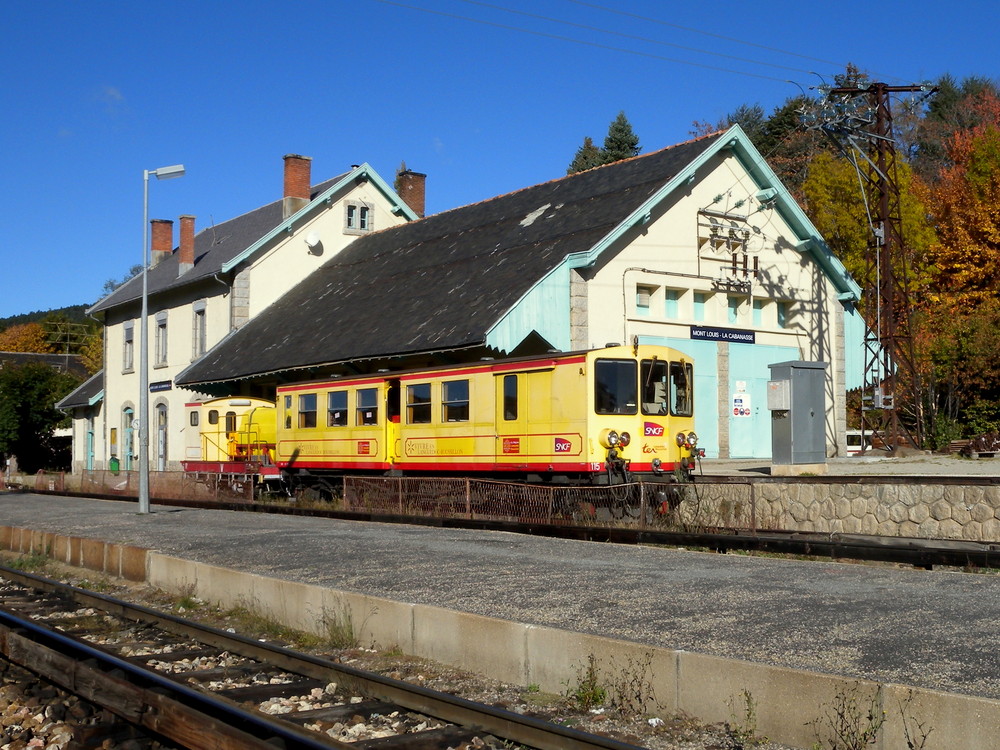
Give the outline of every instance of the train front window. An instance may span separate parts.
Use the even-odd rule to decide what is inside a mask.
[[[457,381],[447,381],[442,384],[442,396],[443,422],[464,422],[469,421],[469,380],[459,380]]]
[[[614,360],[605,359],[595,361],[595,411],[599,414],[636,414],[638,398],[637,387],[637,363],[633,360]]]
[[[347,413],[348,404],[347,397],[347,391],[333,391],[328,394],[328,418],[327,422],[328,426],[346,426],[348,422]]]
[[[298,428],[315,428],[317,424],[317,396],[314,392],[310,394],[300,394],[298,400]]]
[[[230,411],[226,413],[225,418],[225,428],[226,432],[236,432],[236,426],[237,418],[235,412]]]
[[[670,362],[670,395],[671,413],[676,416],[689,417],[693,415],[693,368],[691,362]]]
[[[374,425],[378,424],[378,389],[374,388],[368,388],[357,390],[357,425]]]
[[[668,415],[668,361],[655,359],[642,360],[640,370],[641,398],[642,414],[647,415]]]
[[[425,424],[431,422],[431,386],[428,382],[423,384],[409,385],[406,390],[407,396],[407,424]]]

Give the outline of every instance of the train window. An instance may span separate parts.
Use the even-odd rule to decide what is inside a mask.
[[[444,422],[464,422],[469,421],[469,380],[459,380],[457,381],[447,381],[442,384],[442,409]]]
[[[208,412],[208,421],[210,425],[217,425],[219,421],[219,412],[213,409]]]
[[[291,429],[291,416],[292,398],[290,395],[286,395],[283,400],[284,408],[284,425],[285,429]]]
[[[671,413],[676,416],[693,416],[693,368],[690,362],[670,362],[670,393]]]
[[[505,375],[503,381],[503,395],[504,421],[512,421],[517,420],[518,416],[517,381],[517,375]]]
[[[423,384],[411,385],[407,386],[407,424],[414,424],[431,423],[431,386],[428,382]]]
[[[356,396],[357,400],[357,425],[374,425],[378,424],[378,389],[374,388],[359,389]]]
[[[298,428],[313,428],[317,426],[317,396],[314,392],[309,394],[300,394],[298,400]]]
[[[195,427],[199,425],[199,412],[195,410],[190,412],[190,425]]]
[[[236,413],[231,411],[226,413],[225,418],[225,428],[226,432],[236,432]]]
[[[642,360],[640,371],[642,414],[647,415],[666,415],[668,411],[667,381],[668,377],[668,361],[655,359],[649,360]]]
[[[335,391],[328,394],[328,417],[327,422],[328,426],[347,426],[347,416],[348,396],[347,391]]]
[[[637,363],[633,360],[614,360],[602,359],[595,362],[595,411],[599,414],[637,414]]]

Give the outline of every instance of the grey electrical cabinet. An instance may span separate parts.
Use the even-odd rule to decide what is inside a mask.
[[[789,361],[770,365],[771,379],[768,384],[767,403],[771,416],[772,438],[772,464],[826,464],[825,399],[825,372],[827,362]]]

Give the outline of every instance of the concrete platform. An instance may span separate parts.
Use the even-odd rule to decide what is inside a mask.
[[[468,667],[493,668],[505,679],[535,682],[555,691],[590,652],[624,664],[649,652],[663,706],[715,721],[732,718],[725,701],[750,688],[760,704],[760,730],[778,741],[808,745],[801,716],[813,715],[847,684],[877,694],[899,723],[896,707],[911,687],[919,688],[916,701],[936,729],[926,747],[990,747],[965,741],[970,731],[993,741],[1000,731],[1000,660],[995,645],[1000,627],[1000,576],[798,561],[525,537],[511,534],[159,507],[150,515],[138,516],[135,504],[23,494],[0,494],[0,521],[7,546],[41,545],[137,578],[140,548],[158,551],[147,558],[145,574],[151,581],[225,602],[240,598],[282,611],[300,627],[316,626],[326,617],[349,611],[359,630],[385,645]]]

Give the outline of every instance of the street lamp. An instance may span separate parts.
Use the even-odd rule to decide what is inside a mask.
[[[154,176],[158,179],[168,179],[184,176],[185,170],[184,165],[173,165],[152,170],[144,170],[143,229],[142,291],[140,329],[140,355],[139,410],[138,414],[139,430],[139,477],[138,502],[140,514],[148,514],[150,509],[149,482],[149,426],[148,337],[148,293],[149,239],[148,204],[149,176]]]

